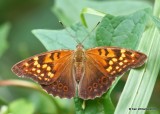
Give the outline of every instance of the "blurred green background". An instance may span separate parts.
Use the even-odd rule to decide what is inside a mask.
[[[11,72],[11,67],[17,62],[33,55],[47,51],[44,47],[40,42],[31,32],[34,29],[64,29],[59,22],[59,20],[64,21],[65,25],[69,25],[74,23],[80,21],[80,13],[74,14],[73,8],[80,10],[85,6],[85,7],[89,6],[98,10],[105,9],[107,10],[103,4],[103,2],[111,4],[109,9],[108,7],[108,12],[114,15],[128,14],[129,13],[138,10],[141,6],[144,7],[144,5],[152,6],[155,2],[152,0],[143,0],[136,4],[137,7],[131,8],[124,4],[123,8],[119,11],[118,7],[114,7],[114,2],[120,2],[117,0],[112,2],[103,0],[89,0],[85,3],[81,5],[72,0],[68,0],[68,2],[65,2],[62,0],[59,2],[51,0],[28,0],[24,1],[20,0],[1,0],[0,3],[0,80],[19,79],[18,77]],[[0,86],[0,110],[5,107],[9,106],[13,108],[17,105],[21,106],[24,105],[24,111],[26,110],[25,106],[32,111],[34,110],[34,113],[41,114],[53,114],[59,112],[64,112],[64,114],[75,114],[75,109],[73,101],[64,99],[62,100],[58,98],[54,98],[55,102],[53,103],[48,96],[41,93],[32,89],[20,87],[10,86]],[[160,75],[158,78],[148,107],[156,107],[160,109]],[[125,76],[119,81],[117,85],[114,89],[112,93],[112,99],[115,105],[117,104],[118,100],[127,78]],[[96,16],[87,15],[90,27],[92,28],[92,25],[97,18]],[[68,18],[61,19],[57,12],[61,12],[61,9],[63,14],[69,16],[73,16],[72,20],[66,19]],[[58,6],[62,6],[57,10],[54,9]],[[27,79],[21,79],[21,80],[25,80],[32,81]],[[68,13],[62,11],[64,11],[65,8]],[[73,7],[69,7],[68,3],[69,4]],[[19,101],[17,104],[14,102]],[[98,3],[96,7],[96,2]],[[32,105],[34,108],[32,110]],[[128,8],[129,10],[125,10]],[[125,2],[128,3],[128,1]]]

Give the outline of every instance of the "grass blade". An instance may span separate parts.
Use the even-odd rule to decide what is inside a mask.
[[[126,84],[122,93],[119,101],[116,108],[115,113],[116,114],[144,114],[145,112],[145,110],[138,110],[138,108],[147,108],[148,103],[150,99],[158,74],[160,67],[160,50],[159,46],[160,40],[160,35],[158,29],[154,26],[150,26],[144,33],[142,37],[139,45],[138,50],[142,50],[144,52],[148,55],[148,60],[143,69],[133,70],[131,71]]]

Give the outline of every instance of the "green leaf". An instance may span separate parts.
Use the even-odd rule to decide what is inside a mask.
[[[158,17],[152,16],[152,18],[155,24],[156,27],[157,25],[157,27],[160,31],[160,19]]]
[[[5,101],[1,99],[0,100],[0,106],[8,104],[5,102],[7,101]]]
[[[32,32],[43,44],[46,48],[48,50],[66,49],[75,49],[77,44],[83,40],[89,33],[84,26],[79,23],[76,24],[72,26],[70,27],[72,28],[66,28],[69,32],[69,33],[65,30],[43,30],[41,29],[37,30],[33,30]],[[88,48],[94,47],[96,44],[96,40],[93,35],[88,36],[91,38],[87,38],[84,43],[84,47],[87,49]],[[79,42],[76,42],[77,38]],[[72,35],[72,36],[70,35],[71,33]]]
[[[79,21],[80,21],[79,14],[81,13],[82,9],[88,7],[88,8],[92,8],[102,12],[105,12],[107,14],[120,15],[129,14],[133,12],[138,11],[138,10],[150,7],[151,8],[150,4],[148,2],[142,1],[88,1],[76,0],[76,2],[75,4],[75,0],[56,0],[55,3],[55,4],[52,9],[52,10],[65,25],[71,25],[76,22]],[[94,24],[95,26],[96,17],[93,18],[91,15],[87,15],[86,20],[89,20],[86,22],[89,22],[89,25],[93,27]]]
[[[10,104],[9,105],[9,113],[18,114],[24,114],[22,113],[29,114],[33,114],[34,112],[34,105],[33,107],[32,103],[29,103],[31,102],[24,100],[26,99],[21,99],[14,101]]]
[[[75,106],[76,114],[103,114],[104,112],[104,108],[102,102],[103,102],[102,99],[98,98],[97,98],[93,100],[85,100],[78,98],[78,96],[74,98]]]
[[[104,108],[101,100],[99,99],[96,99],[92,100],[87,100],[85,104],[85,106],[84,113],[87,114],[104,114]]]
[[[8,47],[7,38],[8,33],[10,28],[10,24],[8,23],[6,23],[0,26],[0,35],[1,39],[0,44],[0,58],[2,55]]]
[[[86,22],[85,15],[86,14],[90,14],[104,17],[106,14],[102,12],[95,10],[91,8],[83,8],[80,15],[83,26],[84,25],[87,27],[88,26]]]
[[[96,34],[97,41],[99,46],[115,46],[128,48],[135,49],[136,45],[137,46],[139,39],[141,36],[144,30],[149,17],[150,9],[144,9],[146,10],[141,10],[134,13],[130,15],[124,16],[118,16],[116,17],[111,15],[107,15],[105,16],[97,29]]]

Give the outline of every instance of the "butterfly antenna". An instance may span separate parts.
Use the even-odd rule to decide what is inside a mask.
[[[95,27],[91,30],[92,31],[88,33],[86,37],[82,40],[81,44],[89,37],[92,32],[96,29],[100,22],[98,22]]]
[[[66,31],[72,38],[74,40],[77,42],[78,45],[80,42],[78,39],[77,40],[73,34],[71,34],[71,33],[64,24],[60,21],[58,22],[64,27]]]

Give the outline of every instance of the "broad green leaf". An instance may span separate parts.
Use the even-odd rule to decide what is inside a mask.
[[[76,3],[75,0],[56,0],[55,3],[55,4],[52,9],[52,10],[59,18],[65,25],[71,25],[76,22],[79,21],[80,21],[79,14],[81,13],[82,9],[88,7],[88,8],[92,8],[102,12],[105,12],[107,14],[120,15],[129,14],[139,10],[142,9],[147,8],[152,6],[148,3],[144,1],[88,1],[76,0]],[[89,16],[87,16],[89,21],[87,22],[89,22],[91,26],[95,24],[95,18],[93,18]]]
[[[136,45],[137,46],[139,39],[141,36],[144,30],[149,17],[150,9],[144,9],[146,10],[141,10],[134,13],[130,15],[124,16],[118,16],[116,17],[111,15],[107,15],[105,16],[97,29],[96,34],[97,41],[99,46],[115,46],[128,48],[135,49]]]
[[[6,23],[0,26],[0,35],[1,39],[0,44],[0,58],[4,52],[8,47],[7,38],[8,33],[10,28],[10,24],[8,23]]]
[[[32,103],[29,103],[31,102],[24,100],[26,99],[20,99],[15,101],[14,101],[10,104],[9,105],[9,113],[13,114],[11,113],[16,114],[25,114],[23,113],[28,114],[33,114],[34,112],[34,105],[33,107]]]
[[[78,96],[74,98],[75,106],[76,114],[104,114],[104,108],[102,102],[103,101],[99,98],[97,98],[93,100],[83,100],[79,98],[78,97]]]
[[[48,51],[49,50],[66,49],[75,49],[77,44],[83,40],[88,34],[90,34],[83,25],[82,25],[78,23],[79,24],[76,24],[72,26],[70,27],[72,28],[66,28],[69,32],[69,33],[65,30],[35,30],[32,31],[35,36],[41,41]],[[93,35],[92,34],[88,37],[90,38],[87,38],[83,44],[86,49],[89,48],[96,46],[96,41]],[[77,38],[79,42],[76,42]]]
[[[90,14],[103,17],[106,15],[105,13],[95,10],[91,8],[83,8],[80,15],[83,26],[84,24],[87,28],[88,26],[85,18],[85,14]],[[101,19],[101,18],[100,17],[100,19]]]
[[[101,100],[97,98],[97,99],[92,100],[88,100],[85,104],[84,114],[104,114],[104,108]]]

